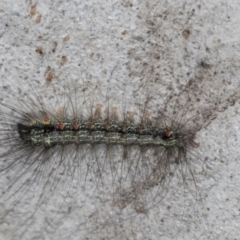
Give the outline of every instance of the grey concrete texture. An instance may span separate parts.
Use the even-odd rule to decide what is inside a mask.
[[[64,172],[64,165],[51,177],[43,170],[54,165],[49,164],[35,175],[29,171],[6,194],[2,193],[0,200],[0,239],[138,239],[162,239],[239,239],[240,233],[240,193],[239,189],[240,175],[240,148],[239,133],[240,119],[239,40],[240,35],[239,20],[240,2],[236,0],[195,1],[191,0],[146,0],[114,1],[87,0],[24,1],[2,0],[0,4],[0,47],[1,101],[6,101],[17,107],[20,101],[42,101],[51,108],[64,105],[67,96],[77,96],[77,103],[87,117],[91,111],[91,107],[98,103],[107,109],[109,104],[118,107],[121,119],[124,111],[133,111],[138,119],[147,99],[152,99],[148,109],[149,114],[156,117],[159,110],[163,111],[166,115],[179,121],[195,118],[191,122],[198,129],[195,142],[200,146],[188,152],[192,170],[181,169],[175,172],[168,185],[159,193],[159,186],[143,191],[134,201],[124,202],[112,200],[112,180],[111,171],[107,172],[97,187],[93,175],[86,180],[78,175]],[[3,190],[10,184],[14,172],[9,170],[0,175],[0,186]],[[92,152],[88,160],[95,156]]]

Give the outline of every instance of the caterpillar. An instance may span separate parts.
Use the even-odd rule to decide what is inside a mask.
[[[197,152],[198,145],[194,138],[199,130],[200,115],[185,118],[186,113],[183,106],[187,107],[187,100],[181,106],[179,102],[174,104],[173,112],[167,115],[164,109],[158,110],[149,117],[149,109],[157,109],[150,97],[143,101],[137,115],[132,111],[130,106],[124,106],[125,103],[113,105],[114,100],[107,96],[103,102],[93,102],[89,96],[101,96],[96,89],[88,92],[85,84],[71,87],[67,84],[63,89],[57,89],[53,86],[46,86],[44,92],[53,93],[57,96],[56,101],[51,98],[44,99],[30,85],[30,90],[23,92],[21,98],[13,105],[10,100],[1,102],[1,176],[10,176],[8,184],[4,186],[1,198],[8,211],[3,215],[3,219],[8,218],[8,212],[17,208],[32,195],[34,199],[27,202],[35,210],[27,214],[20,220],[25,224],[17,232],[24,229],[28,222],[32,222],[35,217],[54,201],[58,202],[57,218],[62,209],[66,208],[65,200],[71,198],[72,192],[81,194],[81,198],[94,199],[100,195],[103,202],[112,202],[113,209],[117,210],[126,211],[127,219],[133,217],[137,214],[146,214],[164,201],[171,187],[175,184],[190,192],[195,202],[202,195],[197,185],[194,172],[203,164],[203,156]],[[9,89],[9,84],[15,93],[16,85],[8,82],[3,89]],[[108,225],[115,224],[114,215],[107,220]],[[207,111],[200,114],[208,117],[211,112]],[[59,196],[61,189],[66,191]],[[176,113],[176,109],[182,109],[182,111]],[[180,102],[182,96],[177,96]],[[107,106],[104,112],[103,105]],[[89,110],[83,111],[87,106]],[[123,110],[117,110],[121,106]],[[87,230],[86,236],[90,235]],[[134,211],[128,209],[132,207]],[[49,221],[54,221],[55,217]]]
[[[224,168],[234,173],[234,167],[228,168],[235,158],[231,153],[237,154],[234,143],[229,141],[221,126],[216,133],[213,125],[221,118],[225,127],[229,121],[229,139],[235,136],[234,121],[238,108],[239,93],[237,44],[233,43],[234,36],[232,23],[226,15],[229,8],[222,15],[217,11],[201,11],[207,7],[186,1],[172,2],[152,1],[122,2],[103,11],[98,8],[96,2],[91,6],[73,2],[67,7],[60,1],[55,1],[48,13],[40,3],[30,7],[30,18],[26,17],[26,9],[15,5],[11,15],[5,15],[2,37],[6,46],[2,48],[1,71],[2,90],[1,95],[1,222],[1,233],[4,239],[78,238],[128,238],[132,239],[159,238],[179,239],[207,237],[217,239],[237,235],[232,223],[231,231],[219,230],[223,223],[211,204],[218,196],[215,187],[219,181],[228,193],[225,183],[220,176],[224,176]],[[163,146],[150,146],[92,143],[67,145],[62,142],[48,149],[44,145],[27,149],[19,133],[37,124],[47,131],[49,120],[63,126],[80,117],[84,123],[90,123],[99,116],[106,123],[112,118],[121,126],[132,123],[136,129],[145,124],[154,131],[160,129]],[[227,30],[231,39],[225,39],[215,28],[220,21],[223,30]],[[172,148],[166,145],[168,138],[181,136]],[[104,23],[113,19],[114,28],[107,28]],[[206,31],[202,19],[208,19],[211,23]],[[227,211],[234,215],[234,207],[221,207]],[[106,134],[106,124],[100,132]],[[86,9],[89,17],[81,15]],[[230,189],[234,189],[230,182],[226,181]],[[90,27],[84,28],[85,20]],[[215,222],[215,226],[205,224]],[[85,130],[90,133],[89,125]],[[23,56],[19,65],[19,56]],[[219,5],[215,9],[222,10]],[[209,198],[212,193],[216,195]]]
[[[24,199],[26,194],[36,188],[40,194],[35,207],[36,211],[51,200],[59,185],[64,184],[68,176],[71,182],[78,178],[77,184],[85,189],[90,180],[96,183],[95,188],[97,192],[111,182],[113,197],[115,204],[129,204],[133,201],[132,194],[136,197],[147,189],[159,184],[158,191],[162,192],[170,180],[170,175],[173,171],[170,166],[184,166],[186,162],[186,152],[197,145],[194,141],[196,130],[192,129],[185,129],[185,125],[174,121],[159,112],[154,121],[149,118],[146,110],[149,99],[145,102],[143,110],[139,118],[140,122],[135,121],[133,112],[124,111],[120,120],[115,106],[110,113],[109,104],[104,118],[102,111],[102,105],[96,103],[95,110],[91,110],[89,116],[84,116],[77,92],[82,88],[76,86],[72,89],[65,87],[63,97],[64,101],[63,106],[58,106],[55,111],[48,110],[47,105],[34,90],[36,98],[25,92],[26,100],[19,100],[15,106],[4,101],[1,102],[1,144],[2,150],[1,159],[3,159],[1,170],[2,175],[13,173],[9,183],[4,189],[2,197],[7,201],[17,195],[14,206]],[[162,194],[157,192],[155,198]],[[71,184],[66,188],[70,190]],[[53,184],[51,179],[56,179]],[[181,174],[186,175],[185,170]],[[67,190],[65,198],[69,194]],[[149,208],[145,205],[145,211]],[[36,181],[38,186],[34,185]],[[17,189],[14,193],[13,189]]]

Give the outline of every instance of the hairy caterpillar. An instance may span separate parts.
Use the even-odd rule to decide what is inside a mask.
[[[92,181],[96,184],[89,185],[98,192],[102,191],[109,183],[114,188],[108,190],[110,195],[105,199],[111,199],[111,191],[114,196],[114,201],[123,208],[122,204],[127,205],[137,200],[138,196],[148,189],[158,185],[154,198],[162,197],[161,193],[171,181],[171,175],[180,166],[184,179],[189,167],[186,161],[186,152],[196,145],[194,141],[196,130],[191,128],[186,129],[184,124],[173,120],[157,111],[154,121],[149,118],[146,110],[149,100],[143,104],[142,112],[139,117],[140,121],[136,123],[132,112],[128,112],[123,108],[122,119],[118,119],[116,108],[110,111],[110,105],[111,99],[107,98],[107,107],[105,117],[103,116],[100,103],[96,105],[94,111],[91,106],[89,117],[80,111],[85,107],[80,102],[77,91],[81,94],[80,88],[76,86],[72,89],[65,86],[64,93],[61,99],[57,99],[57,103],[64,99],[63,105],[59,106],[51,111],[46,107],[52,105],[48,99],[46,104],[40,96],[35,91],[35,97],[25,92],[25,100],[19,99],[18,104],[14,106],[5,101],[1,102],[1,144],[2,148],[1,159],[3,159],[1,170],[2,175],[12,173],[9,184],[4,188],[2,198],[7,201],[15,197],[14,206],[25,200],[25,193],[33,192],[37,201],[34,212],[27,217],[31,219],[40,208],[51,201],[59,185],[68,184],[66,194],[63,199],[67,197],[74,181],[78,180],[77,185],[89,190],[86,184]],[[147,203],[140,208],[135,211],[146,211],[149,207]],[[14,84],[10,83],[11,87],[15,88]],[[183,167],[186,163],[187,170]],[[40,195],[34,193],[36,190]]]
[[[58,202],[58,212],[67,207],[65,202],[76,189],[81,198],[95,198],[102,194],[101,201],[112,202],[115,209],[128,209],[128,206],[133,206],[134,212],[127,210],[127,218],[140,214],[147,214],[150,209],[160,206],[168,193],[170,187],[176,184],[191,193],[195,202],[200,197],[194,173],[202,163],[203,157],[196,152],[196,144],[194,140],[201,120],[200,115],[189,117],[179,102],[174,104],[173,112],[168,115],[158,110],[149,117],[149,109],[156,109],[155,104],[148,98],[139,105],[139,111],[134,118],[134,113],[129,106],[125,106],[124,101],[120,105],[112,99],[103,96],[106,100],[102,102],[93,103],[90,96],[96,96],[100,98],[101,94],[97,94],[98,89],[88,92],[85,83],[82,88],[76,85],[72,88],[67,84],[63,90],[48,86],[44,92],[53,93],[59,97],[55,100],[51,97],[45,100],[30,85],[30,91],[23,91],[23,95],[14,106],[10,101],[1,101],[1,176],[10,176],[8,185],[3,188],[1,199],[6,206],[10,205],[3,219],[8,218],[8,212],[12,211],[31,196],[35,200],[30,200],[29,205],[35,210],[25,215],[24,226],[41,212],[45,212],[45,207],[54,201]],[[3,84],[4,89],[12,88],[15,93],[16,86],[8,81]],[[109,225],[116,220],[114,215],[107,220]],[[104,112],[100,103],[107,106]],[[66,192],[59,196],[62,187]],[[185,99],[184,104],[187,110],[188,103]],[[208,116],[209,111],[201,114]],[[181,112],[175,110],[182,108]],[[56,219],[48,219],[53,222]],[[115,110],[122,107],[122,110]],[[82,111],[87,107],[87,111]],[[56,217],[60,214],[56,212]],[[182,97],[178,96],[179,101]],[[113,110],[110,106],[114,106]]]
[[[194,196],[192,203],[196,203],[195,193],[200,191],[193,182],[201,180],[206,183],[202,189],[207,189],[221,180],[216,177],[226,166],[211,166],[210,174],[199,171],[203,158],[209,164],[213,164],[212,158],[225,163],[233,159],[231,153],[236,151],[234,143],[225,138],[226,133],[207,128],[214,118],[219,118],[224,114],[223,125],[228,121],[237,126],[228,116],[235,116],[230,106],[236,104],[239,98],[237,46],[227,42],[234,41],[233,26],[227,15],[234,16],[227,4],[224,13],[219,13],[223,5],[216,6],[217,11],[200,11],[211,5],[197,5],[188,1],[165,2],[161,1],[138,1],[134,3],[122,2],[105,10],[97,8],[96,1],[89,5],[73,2],[67,7],[60,1],[54,1],[48,13],[43,3],[31,8],[30,15],[38,16],[43,13],[37,26],[33,17],[24,19],[26,9],[18,10],[15,4],[10,17],[6,15],[5,19],[11,19],[9,26],[17,26],[17,29],[4,26],[6,30],[2,35],[6,46],[2,50],[1,78],[3,83],[2,98],[15,107],[23,100],[38,115],[45,108],[55,116],[64,114],[60,107],[66,106],[64,98],[74,99],[75,94],[69,94],[56,88],[61,84],[67,86],[71,80],[85,81],[82,88],[87,100],[82,100],[86,117],[92,116],[96,103],[104,104],[102,110],[117,106],[121,103],[127,101],[126,110],[117,109],[121,120],[127,111],[135,113],[140,112],[139,116],[143,116],[144,103],[149,97],[144,94],[149,91],[151,95],[148,109],[150,117],[157,118],[160,109],[167,121],[183,122],[189,118],[194,124],[194,129],[202,129],[199,134],[204,134],[195,142],[200,142],[199,148],[193,149],[189,163],[198,163],[190,168],[197,172],[193,176],[186,171],[180,172],[179,179],[174,169],[166,171],[170,184],[164,185],[147,184],[143,186],[134,176],[137,171],[133,167],[126,177],[129,181],[124,181],[119,185],[116,179],[125,177],[120,174],[114,178],[111,174],[115,169],[107,168],[107,164],[103,147],[87,154],[86,163],[92,159],[106,165],[90,165],[86,180],[80,173],[81,179],[74,170],[80,169],[84,173],[85,169],[65,161],[61,169],[57,164],[60,159],[53,156],[52,165],[46,164],[36,172],[26,171],[21,181],[17,181],[15,187],[4,193],[1,199],[3,215],[2,221],[3,237],[17,233],[15,238],[58,238],[79,238],[76,233],[93,239],[97,236],[92,233],[93,229],[100,232],[102,237],[149,238],[158,239],[162,236],[170,238],[199,238],[206,235],[213,239],[229,236],[237,236],[232,223],[232,231],[216,229],[224,224],[215,218],[213,211],[207,219],[214,219],[215,227],[210,226],[207,232],[201,233],[205,227],[206,219],[202,214],[202,210],[191,207],[188,197]],[[6,189],[10,179],[16,178],[18,171],[11,172],[10,168],[2,176],[2,189]],[[43,90],[36,94],[34,89],[38,89],[44,79],[48,82],[54,81],[55,92]],[[131,213],[131,204],[136,216],[129,221],[121,221],[126,210],[126,217]],[[103,215],[108,215],[113,225],[101,224]],[[115,154],[116,164],[122,161],[122,152],[120,148]],[[85,89],[90,83],[99,90],[92,93]],[[114,206],[120,206],[123,214],[110,204],[114,191]],[[141,153],[133,149],[126,159],[133,160],[134,153]],[[104,96],[103,99],[95,99],[110,91],[110,101]],[[111,80],[111,90],[106,92],[107,78]],[[12,96],[7,96],[6,85],[13,90]],[[110,20],[114,27],[110,28],[103,25]],[[215,27],[221,21],[222,34]],[[102,178],[99,174],[99,169],[107,171]],[[212,24],[203,24],[202,19],[208,19]],[[235,132],[230,124],[229,131],[233,137]],[[111,79],[108,74],[115,67],[115,71]],[[48,107],[40,107],[42,98]],[[233,207],[225,207],[226,211],[234,212]],[[148,171],[138,175],[148,178]],[[226,144],[232,150],[227,153],[225,148]],[[49,173],[55,165],[55,175]],[[105,226],[101,229],[95,229],[98,224]],[[18,60],[20,56],[24,56],[20,65]],[[123,88],[125,93],[123,98],[120,93]],[[2,113],[2,118],[7,113],[5,108]],[[192,125],[186,124],[187,129],[192,129]],[[222,35],[232,36],[226,40]],[[172,164],[180,169],[181,164]],[[234,168],[229,168],[229,173],[234,172]],[[57,96],[56,104],[51,101]],[[88,28],[83,28],[86,20]],[[84,235],[84,227],[89,229]],[[6,116],[3,122],[9,123]],[[18,25],[20,15],[22,24]],[[129,191],[129,187],[134,189],[137,191]],[[87,16],[82,14],[87,9]],[[111,187],[104,183],[111,182]],[[148,216],[152,223],[147,222]],[[91,199],[88,195],[97,197]],[[27,89],[28,84],[33,88]],[[207,216],[208,210],[203,211]],[[143,213],[147,215],[143,220]],[[76,227],[71,229],[68,225]],[[135,118],[135,122],[141,121]],[[26,97],[31,96],[32,100]],[[188,103],[186,107],[184,101]]]

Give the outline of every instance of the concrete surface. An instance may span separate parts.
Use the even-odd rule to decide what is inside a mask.
[[[19,99],[26,99],[26,95],[36,99],[35,91],[47,104],[52,105],[61,99],[67,86],[81,86],[80,96],[83,107],[89,108],[92,102],[106,102],[106,96],[110,96],[110,102],[120,106],[122,102],[126,103],[127,108],[137,112],[150,94],[153,102],[148,112],[155,114],[159,108],[170,116],[186,117],[197,116],[196,123],[199,128],[196,140],[200,147],[189,154],[189,158],[193,160],[193,172],[184,179],[176,175],[166,190],[163,200],[161,196],[153,201],[153,206],[147,211],[143,205],[140,209],[133,203],[121,207],[113,203],[108,195],[111,191],[111,184],[100,186],[96,194],[90,180],[82,184],[76,176],[65,176],[61,182],[58,175],[48,180],[41,175],[30,181],[34,174],[27,172],[23,179],[34,183],[22,191],[16,188],[22,184],[15,184],[9,195],[1,194],[0,205],[0,239],[162,239],[239,239],[240,233],[240,193],[239,189],[240,175],[240,151],[239,130],[240,122],[239,39],[240,35],[239,20],[240,2],[236,0],[218,0],[208,1],[178,0],[173,1],[153,0],[112,1],[88,0],[24,1],[2,0],[0,4],[0,48],[1,100],[8,101],[17,106]],[[0,176],[1,189],[5,189],[11,180],[13,172],[9,171]],[[145,192],[141,198],[150,203],[158,188]],[[46,192],[41,180],[54,188]],[[40,199],[44,193],[46,198]],[[12,196],[18,190],[17,194]]]

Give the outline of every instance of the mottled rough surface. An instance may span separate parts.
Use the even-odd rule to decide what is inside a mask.
[[[180,168],[161,193],[158,186],[149,186],[136,196],[127,192],[127,196],[111,197],[112,181],[104,178],[105,183],[94,183],[94,174],[84,182],[84,177],[79,178],[74,169],[79,167],[66,164],[52,174],[47,175],[45,169],[54,165],[49,164],[41,168],[36,175],[27,171],[25,177],[7,191],[13,194],[1,194],[0,203],[0,239],[146,239],[238,239],[240,234],[239,226],[240,218],[240,193],[239,189],[240,175],[240,141],[239,136],[240,116],[240,77],[239,19],[240,3],[236,0],[225,1],[221,0],[204,1],[182,0],[169,1],[157,0],[102,1],[98,0],[52,1],[24,1],[2,0],[0,14],[0,70],[1,94],[0,99],[19,107],[19,100],[39,102],[43,102],[57,114],[67,98],[65,91],[69,94],[80,99],[83,113],[88,117],[94,111],[94,104],[103,104],[103,108],[118,107],[119,118],[123,119],[126,112],[133,112],[138,122],[147,101],[148,114],[154,118],[160,111],[170,118],[183,122],[191,119],[189,127],[194,126],[198,131],[196,141],[200,146],[189,153],[192,171]],[[5,189],[11,182],[13,171],[5,171],[0,177],[0,188]],[[99,152],[97,150],[89,156],[89,162]],[[21,181],[26,182],[24,189],[16,189],[21,185]],[[111,157],[117,158],[118,152],[111,153]],[[108,171],[109,179],[114,179]]]

